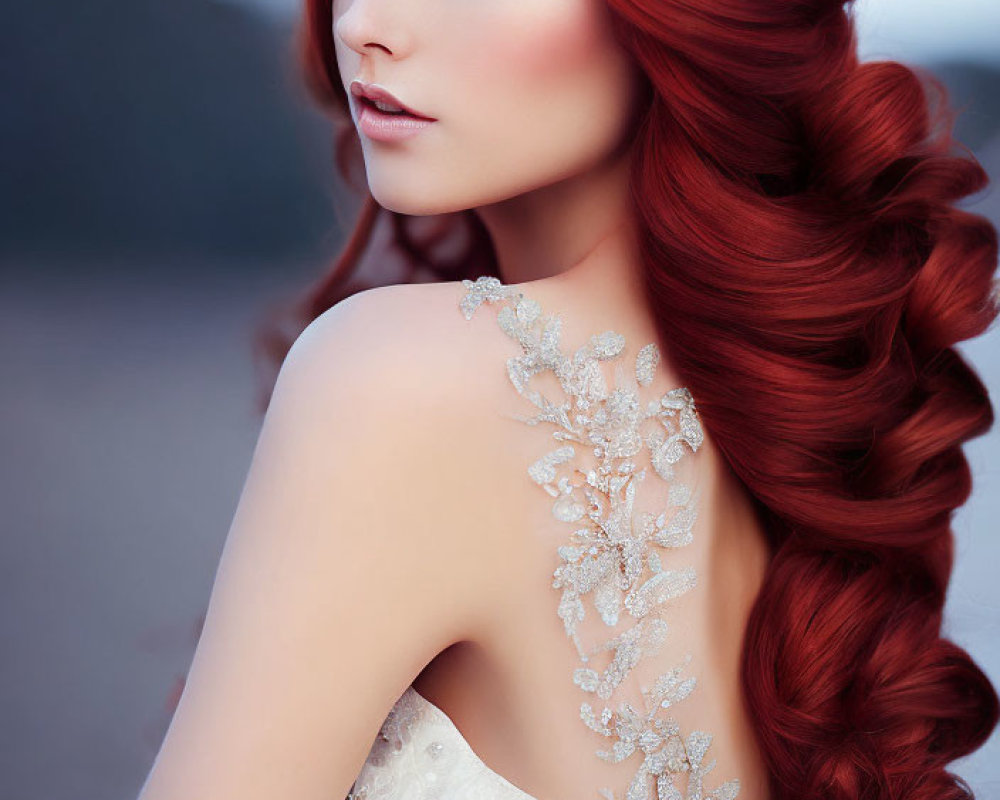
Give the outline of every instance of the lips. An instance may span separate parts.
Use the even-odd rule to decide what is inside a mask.
[[[353,80],[350,85],[350,92],[356,102],[363,103],[367,101],[374,109],[374,101],[377,100],[401,109],[406,114],[415,118],[424,120],[435,121],[435,118],[427,116],[405,104],[384,88],[375,84],[366,84],[358,80]]]

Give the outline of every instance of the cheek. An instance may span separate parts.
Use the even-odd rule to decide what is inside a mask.
[[[552,2],[525,3],[521,22],[521,37],[507,37],[508,55],[529,70],[539,72],[555,69],[573,69],[587,62],[608,45],[606,39],[610,36],[605,0],[556,0]]]
[[[475,37],[478,56],[472,56],[478,62],[490,61],[492,73],[509,83],[529,87],[543,83],[557,83],[597,60],[608,46],[606,39],[610,37],[605,0],[502,0],[487,13],[479,29],[483,35]]]
[[[610,14],[604,0],[478,0],[480,4],[475,24],[465,29],[476,33],[462,39],[460,61],[467,66],[463,78],[482,119],[500,120],[530,116],[535,119],[602,119],[613,122],[625,104],[629,77],[625,54],[612,36]]]

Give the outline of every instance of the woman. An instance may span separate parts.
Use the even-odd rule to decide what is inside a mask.
[[[343,172],[364,164],[367,201],[341,260],[310,296],[306,327],[285,357],[225,549],[188,683],[140,800],[366,798],[560,800],[571,798],[940,799],[972,796],[946,765],[982,744],[998,721],[997,693],[966,652],[940,634],[954,544],[948,517],[971,491],[962,443],[990,428],[993,411],[984,386],[951,345],[982,333],[999,313],[991,282],[997,259],[996,229],[953,203],[987,183],[974,157],[953,153],[948,106],[931,102],[937,81],[895,62],[858,64],[852,17],[839,1],[625,0],[309,0],[302,42],[311,89],[343,122],[340,153]],[[381,219],[413,271],[394,286],[352,284],[351,273]]]

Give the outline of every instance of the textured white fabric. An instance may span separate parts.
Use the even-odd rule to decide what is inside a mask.
[[[488,768],[475,753],[446,713],[421,695],[410,685],[399,699],[386,719],[349,796],[353,800],[495,800],[537,800]]]

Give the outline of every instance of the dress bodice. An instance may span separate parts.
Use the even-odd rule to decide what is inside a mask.
[[[518,800],[536,800],[485,765],[445,712],[409,686],[404,692],[387,716],[349,796],[350,800]]]
[[[560,315],[546,313],[518,287],[487,276],[464,281],[458,308],[468,321],[482,305],[496,305],[499,328],[520,345],[521,352],[506,361],[507,376],[532,413],[516,418],[537,429],[539,457],[526,466],[528,479],[545,493],[538,501],[551,504],[551,524],[562,534],[551,587],[559,590],[557,612],[579,663],[568,677],[581,690],[580,722],[608,742],[591,755],[622,767],[619,786],[594,787],[594,796],[608,800],[733,800],[739,792],[739,779],[729,779],[710,789],[705,783],[716,762],[708,754],[713,735],[703,730],[684,731],[669,710],[694,692],[697,678],[686,671],[692,654],[667,665],[653,658],[673,633],[668,621],[673,600],[696,588],[697,572],[684,562],[684,547],[692,542],[699,492],[685,476],[704,436],[692,393],[682,386],[648,398],[660,354],[655,342],[635,350],[627,366],[625,337],[611,330],[593,336],[571,354],[562,351]],[[537,800],[486,766],[445,712],[409,686],[391,709],[351,792],[354,800]],[[559,394],[542,392],[532,378],[551,371]],[[615,366],[615,383],[609,387],[601,362]]]

